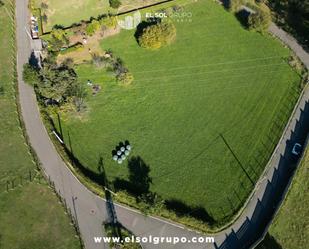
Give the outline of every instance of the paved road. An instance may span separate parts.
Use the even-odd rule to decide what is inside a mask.
[[[281,40],[281,41],[289,46],[300,59],[306,67],[308,70],[309,68],[309,56],[307,52],[298,44],[296,39],[277,26],[273,23],[272,23],[269,29],[270,33],[271,33]]]
[[[25,25],[28,21],[27,0],[17,0],[16,12],[17,24],[17,44],[18,50],[17,61],[19,93],[22,115],[30,142],[36,152],[39,159],[46,174],[54,183],[55,187],[58,192],[64,199],[74,215],[77,219],[81,234],[83,240],[87,249],[109,248],[106,244],[95,244],[93,236],[103,236],[102,222],[108,219],[108,215],[105,200],[95,195],[89,191],[80,183],[66,166],[55,149],[41,120],[39,111],[33,89],[25,84],[22,79],[22,65],[27,62],[31,52],[31,42],[25,29]],[[248,243],[250,243],[255,239],[259,232],[265,228],[266,222],[273,213],[273,206],[277,204],[268,200],[273,200],[280,199],[282,195],[282,187],[287,186],[285,181],[290,174],[282,170],[282,165],[289,164],[289,160],[282,160],[282,156],[289,152],[289,143],[286,141],[298,139],[295,134],[307,133],[298,122],[295,132],[293,132],[296,121],[307,111],[306,107],[306,102],[309,98],[309,93],[307,89],[295,113],[292,121],[286,132],[284,137],[270,163],[270,170],[266,172],[257,186],[252,197],[248,203],[244,212],[231,227],[215,235],[216,244],[212,245],[198,244],[179,244],[175,245],[165,244],[161,244],[158,246],[151,244],[143,244],[144,248],[150,249],[155,248],[199,249],[206,248],[233,248],[237,249],[248,248]],[[151,217],[147,217],[135,211],[119,205],[115,204],[115,208],[119,221],[138,236],[183,236],[189,238],[200,235],[199,234],[163,220]],[[269,183],[276,172],[280,172],[280,174],[273,183],[273,190],[269,191]],[[305,110],[301,112],[301,108]],[[278,170],[274,170],[277,166]],[[279,186],[278,190],[275,186]]]

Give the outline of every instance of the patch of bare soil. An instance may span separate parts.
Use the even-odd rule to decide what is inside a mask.
[[[100,45],[100,41],[105,38],[115,35],[119,33],[121,28],[118,26],[115,28],[107,29],[103,29],[98,31],[92,36],[88,36],[84,33],[80,32],[74,32],[76,33],[72,36],[71,36],[69,40],[71,45],[78,43],[82,43],[84,46],[83,48],[64,54],[60,54],[57,59],[57,63],[59,64],[61,63],[68,58],[74,59],[73,60],[74,64],[80,64],[91,60],[93,54],[103,55],[104,53],[101,48]]]

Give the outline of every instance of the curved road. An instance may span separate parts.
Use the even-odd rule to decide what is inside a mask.
[[[17,62],[19,93],[22,114],[29,140],[39,159],[46,174],[54,184],[56,190],[66,202],[78,222],[79,227],[86,249],[109,248],[106,244],[94,242],[94,236],[103,236],[102,222],[108,219],[107,204],[105,200],[97,196],[84,187],[76,178],[64,163],[54,147],[42,122],[33,89],[24,83],[22,77],[22,65],[27,62],[33,48],[33,44],[26,30],[29,17],[27,5],[28,0],[17,0],[16,9],[16,32],[18,53]],[[175,245],[167,244],[154,245],[150,244],[143,244],[143,248],[175,248],[179,249],[222,248],[240,249],[249,247],[265,229],[267,223],[271,218],[282,197],[288,181],[292,174],[290,168],[291,162],[289,157],[290,146],[295,141],[303,141],[307,132],[306,128],[307,120],[303,118],[307,112],[307,102],[309,98],[309,92],[307,87],[296,108],[289,124],[269,163],[265,172],[258,183],[242,214],[231,227],[215,235],[215,244],[179,244]],[[181,226],[158,218],[148,217],[128,208],[115,204],[115,210],[119,221],[137,236],[183,236],[189,238],[200,235]],[[304,53],[305,59],[306,65],[308,68],[308,55]]]

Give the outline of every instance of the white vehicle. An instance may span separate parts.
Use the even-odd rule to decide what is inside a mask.
[[[296,156],[299,156],[301,154],[302,148],[301,144],[297,143],[295,143],[292,150],[292,154]]]

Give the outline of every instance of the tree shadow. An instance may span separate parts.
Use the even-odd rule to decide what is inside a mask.
[[[106,203],[106,208],[108,216],[108,224],[112,224],[113,226],[114,232],[119,235],[120,234],[118,225],[118,221],[116,212],[113,201],[112,194],[110,193],[112,193],[109,187],[109,180],[108,182],[106,171],[105,171],[103,158],[104,157],[100,156],[98,162],[98,166],[97,168],[100,173],[99,174],[102,181],[101,180],[101,184],[104,188]]]
[[[28,61],[29,65],[30,65],[34,68],[38,70],[40,68],[39,61],[35,55],[34,52],[31,52],[31,54]]]
[[[228,10],[230,7],[230,0],[220,0],[220,1],[225,9]]]
[[[264,239],[256,248],[257,249],[283,249],[283,248],[273,236],[268,233],[267,233]]]
[[[178,216],[182,217],[185,216],[190,216],[199,220],[201,220],[209,224],[209,225],[213,225],[215,222],[214,218],[202,207],[191,207],[179,200],[173,199],[169,200],[166,200],[165,203],[166,208],[175,212]]]
[[[136,156],[138,157],[133,157],[128,161],[129,179],[128,181],[123,179],[117,178],[113,182],[115,190],[125,190],[136,197],[140,197],[143,195],[151,193],[150,188],[151,183],[152,185],[152,179],[149,175],[150,171],[150,167],[146,164],[140,156]]]
[[[74,166],[84,175],[92,181],[102,186],[106,186],[103,184],[106,184],[106,178],[103,178],[102,176],[102,172],[99,171],[100,173],[97,173],[87,168],[75,157],[72,146],[71,138],[69,133],[68,131],[68,135],[69,149],[68,147],[64,145],[63,147],[71,162],[73,166]],[[98,170],[100,169],[99,168],[103,167],[103,158],[101,157],[100,156],[98,166]],[[105,171],[104,169],[104,173],[105,175]]]
[[[149,18],[145,21],[140,22],[136,28],[136,33],[135,31],[134,36],[137,42],[138,42],[138,38],[142,35],[144,29],[148,27],[156,24],[162,21],[161,20],[160,18]]]
[[[249,17],[251,13],[245,9],[243,9],[239,10],[239,11],[235,13],[235,16],[242,26],[246,29],[250,28],[249,27],[248,23]]]

